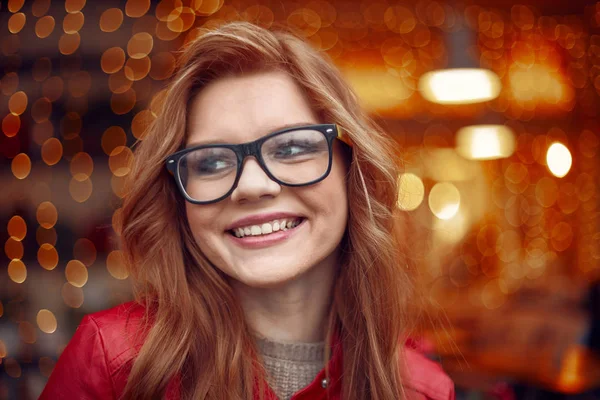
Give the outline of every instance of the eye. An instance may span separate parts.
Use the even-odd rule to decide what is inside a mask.
[[[227,173],[236,168],[237,162],[235,155],[228,150],[214,149],[202,149],[200,150],[189,153],[186,158],[187,167],[192,175],[201,176],[214,176]]]
[[[276,157],[290,157],[312,153],[318,150],[314,143],[306,142],[293,141],[289,141],[289,142],[278,145],[274,150],[272,154]]]

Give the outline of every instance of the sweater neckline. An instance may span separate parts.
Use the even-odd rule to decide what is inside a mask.
[[[324,360],[325,348],[325,342],[304,343],[302,342],[283,342],[275,341],[262,337],[255,337],[255,341],[257,345],[259,352],[264,356],[276,359],[297,362],[321,362]]]

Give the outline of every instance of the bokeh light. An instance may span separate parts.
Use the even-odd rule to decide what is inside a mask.
[[[37,21],[35,27],[35,31],[37,36],[42,39],[47,37],[53,32],[55,25],[55,19],[51,16],[44,16]]]
[[[546,156],[546,162],[549,169],[552,174],[557,177],[561,178],[567,175],[571,168],[572,162],[572,158],[571,154],[569,150],[564,144],[560,143],[553,143],[548,149]]]
[[[499,78],[496,74],[489,70],[479,69],[458,69],[452,69],[435,71],[424,74],[419,81],[419,88],[424,98],[434,103],[447,104],[466,104],[487,101],[495,98],[500,94],[501,84]]]
[[[58,265],[59,257],[58,253],[53,244],[47,243],[43,243],[38,250],[37,257],[38,262],[44,269],[49,270],[53,270]]]
[[[130,148],[124,146],[120,146],[115,148],[111,153],[109,159],[109,167],[112,173],[117,176],[124,176],[129,174],[133,160],[133,154]]]
[[[9,236],[13,239],[17,241],[21,241],[25,238],[27,231],[27,226],[25,221],[20,215],[14,215],[9,221],[7,225],[7,229]]]
[[[141,32],[132,36],[129,41],[127,45],[127,52],[130,57],[134,59],[140,59],[145,57],[149,55],[152,50],[153,46],[153,37],[149,33],[145,32]]]
[[[501,158],[506,158],[512,155],[515,149],[515,138],[511,129],[503,125],[475,125],[461,128],[457,133],[456,142],[456,151],[465,158],[472,159],[490,160]]]
[[[456,187],[451,182],[442,182],[434,185],[429,194],[429,206],[433,214],[440,219],[447,220],[455,216],[459,209],[461,198],[460,193]]]
[[[88,200],[92,194],[93,190],[93,186],[91,178],[86,177],[82,180],[74,177],[70,180],[69,187],[69,192],[72,198],[78,203],[82,203]]]
[[[100,29],[104,32],[113,32],[117,30],[121,25],[123,21],[123,12],[118,8],[111,8],[104,11],[101,15],[99,23]]]
[[[84,286],[88,280],[88,273],[87,269],[84,264],[80,261],[76,260],[72,260],[67,263],[65,270],[65,275],[68,282],[72,285],[80,288]]]
[[[58,219],[58,213],[56,207],[51,202],[47,201],[43,202],[37,207],[36,216],[38,222],[43,228],[48,229],[53,228],[56,223]]]
[[[27,270],[25,264],[21,260],[17,259],[13,259],[8,266],[8,273],[9,277],[13,282],[18,283],[22,283],[26,280],[27,276]]]
[[[73,34],[78,32],[83,26],[85,19],[84,14],[78,11],[79,12],[70,13],[66,15],[63,20],[63,31],[68,34]]]
[[[11,16],[8,21],[8,29],[10,33],[15,34],[20,32],[24,26],[26,22],[26,15],[23,13],[16,13]]]
[[[10,236],[5,243],[4,251],[7,258],[12,259],[22,259],[24,254],[24,247],[22,242]]]
[[[42,158],[45,163],[50,166],[54,165],[58,163],[62,157],[63,153],[63,148],[62,144],[58,139],[54,138],[49,138],[43,143],[41,151]]]
[[[147,13],[150,7],[150,0],[127,0],[125,7],[125,14],[129,17],[133,18],[137,18],[141,17]]]
[[[106,260],[106,266],[109,273],[115,278],[121,280],[127,279],[129,275],[126,267],[123,253],[119,250],[114,250],[109,253]]]
[[[423,202],[425,190],[423,182],[417,175],[410,173],[403,173],[399,179],[399,191],[398,204],[399,208],[408,211],[414,210]]]
[[[11,169],[14,176],[18,179],[24,179],[30,174],[31,170],[31,161],[28,155],[24,153],[21,153],[14,157],[11,163]]]
[[[42,332],[50,334],[55,332],[57,328],[57,321],[55,315],[49,310],[45,309],[41,309],[37,314],[36,319],[37,324],[39,328]]]
[[[21,115],[25,110],[27,106],[28,102],[28,98],[25,92],[20,91],[15,93],[10,97],[8,105],[10,112],[16,115]]]

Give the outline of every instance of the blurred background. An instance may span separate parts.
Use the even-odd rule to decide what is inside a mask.
[[[211,0],[89,0],[2,0],[0,8],[0,241],[4,244],[0,275],[0,399],[33,399],[38,397],[57,359],[84,315],[116,305],[133,298],[112,221],[119,216],[119,205],[132,157],[131,146],[144,137],[145,127],[155,116],[176,63],[177,50],[205,30],[233,20],[249,20],[265,27],[286,26],[294,28],[341,69],[375,119],[401,144],[403,170],[399,205],[415,223],[412,244],[424,287],[433,301],[430,317],[444,322],[436,329],[425,319],[421,328],[425,339],[415,344],[440,361],[456,383],[459,399],[600,399],[600,2],[572,0],[485,1]]]

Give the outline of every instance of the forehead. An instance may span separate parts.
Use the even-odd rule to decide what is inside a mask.
[[[187,145],[207,143],[239,143],[253,140],[288,125],[318,122],[305,95],[301,89],[287,73],[279,71],[271,71],[239,76],[222,78],[206,86],[191,102],[188,110]]]

